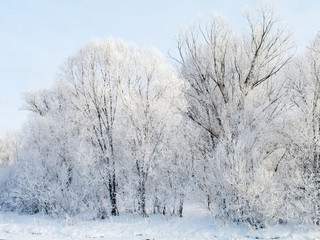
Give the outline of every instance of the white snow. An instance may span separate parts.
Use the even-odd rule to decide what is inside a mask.
[[[213,219],[207,211],[197,204],[186,204],[185,217],[182,218],[170,216],[154,215],[147,218],[131,214],[126,214],[106,220],[90,221],[82,221],[78,219],[57,220],[43,214],[29,215],[23,215],[15,213],[0,212],[0,239],[13,240],[35,240],[39,239],[54,240],[75,239],[80,240],[84,239],[121,240],[144,240],[148,239],[161,240],[179,240],[183,239],[188,240],[198,239],[202,240],[209,239],[308,239],[320,239],[320,232],[318,228],[312,226],[303,228],[296,226],[275,226],[259,230],[249,230],[233,223],[225,224],[219,223]]]

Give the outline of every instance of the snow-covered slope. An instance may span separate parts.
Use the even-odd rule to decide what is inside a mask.
[[[93,221],[83,221],[75,219],[59,220],[50,218],[49,216],[39,214],[35,215],[21,215],[14,213],[0,213],[0,239],[4,239],[13,240],[18,239],[24,240],[35,239],[56,240],[73,239],[80,240],[84,239],[121,240],[144,240],[148,239],[161,240],[176,240],[181,239],[190,240],[197,239],[201,240],[210,239],[309,239],[320,239],[320,230],[313,227],[305,228],[289,226],[275,226],[271,228],[259,230],[248,230],[235,224],[218,224],[201,206],[194,204],[187,204],[184,218],[155,215],[145,218],[129,214],[123,214],[119,217],[106,220]]]

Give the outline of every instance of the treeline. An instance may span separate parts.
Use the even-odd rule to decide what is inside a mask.
[[[15,141],[8,137],[0,142],[0,149],[2,160],[2,173],[0,204],[2,210],[18,211],[31,213],[44,212],[59,217],[73,216],[83,214],[92,218],[104,218],[117,215],[123,211],[136,212],[144,216],[157,213],[183,216],[184,201],[189,197],[202,201],[215,217],[238,222],[244,222],[259,228],[269,223],[320,223],[319,139],[320,135],[320,34],[316,37],[302,56],[294,56],[295,46],[290,33],[283,26],[271,8],[260,7],[246,15],[247,27],[243,33],[238,33],[222,18],[216,15],[211,16],[206,25],[194,25],[179,34],[176,41],[177,51],[172,58],[176,63],[176,68],[169,66],[162,55],[156,50],[139,48],[135,45],[111,38],[90,42],[63,64],[58,73],[58,78],[52,89],[26,92],[24,109],[31,112],[23,131]]]

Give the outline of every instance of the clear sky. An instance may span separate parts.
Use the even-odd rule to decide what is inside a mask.
[[[13,131],[18,131],[26,120],[27,112],[19,110],[23,103],[22,96],[25,91],[33,89],[41,89],[50,87],[54,81],[58,67],[71,55],[88,41],[94,38],[103,38],[111,36],[134,42],[139,46],[152,46],[156,47],[165,54],[174,47],[174,36],[178,30],[200,16],[207,17],[213,10],[228,18],[236,27],[240,27],[243,22],[242,11],[246,6],[253,7],[260,1],[253,0],[119,0],[0,0],[0,135]],[[320,0],[279,0],[275,2],[278,7],[278,12],[295,34],[299,52],[311,40],[320,29]]]

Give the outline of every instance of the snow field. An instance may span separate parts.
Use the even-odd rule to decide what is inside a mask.
[[[55,240],[74,239],[78,240],[87,239],[116,240],[175,240],[186,240],[235,239],[303,239],[320,239],[320,230],[312,226],[307,227],[289,226],[275,226],[259,230],[249,230],[242,226],[232,223],[220,223],[214,220],[207,211],[197,204],[186,204],[185,217],[181,218],[168,216],[155,215],[145,218],[132,214],[121,214],[121,216],[103,220],[82,221],[79,219],[74,219],[58,220],[42,214],[30,215],[25,215],[14,213],[0,212],[0,239],[13,240]]]

